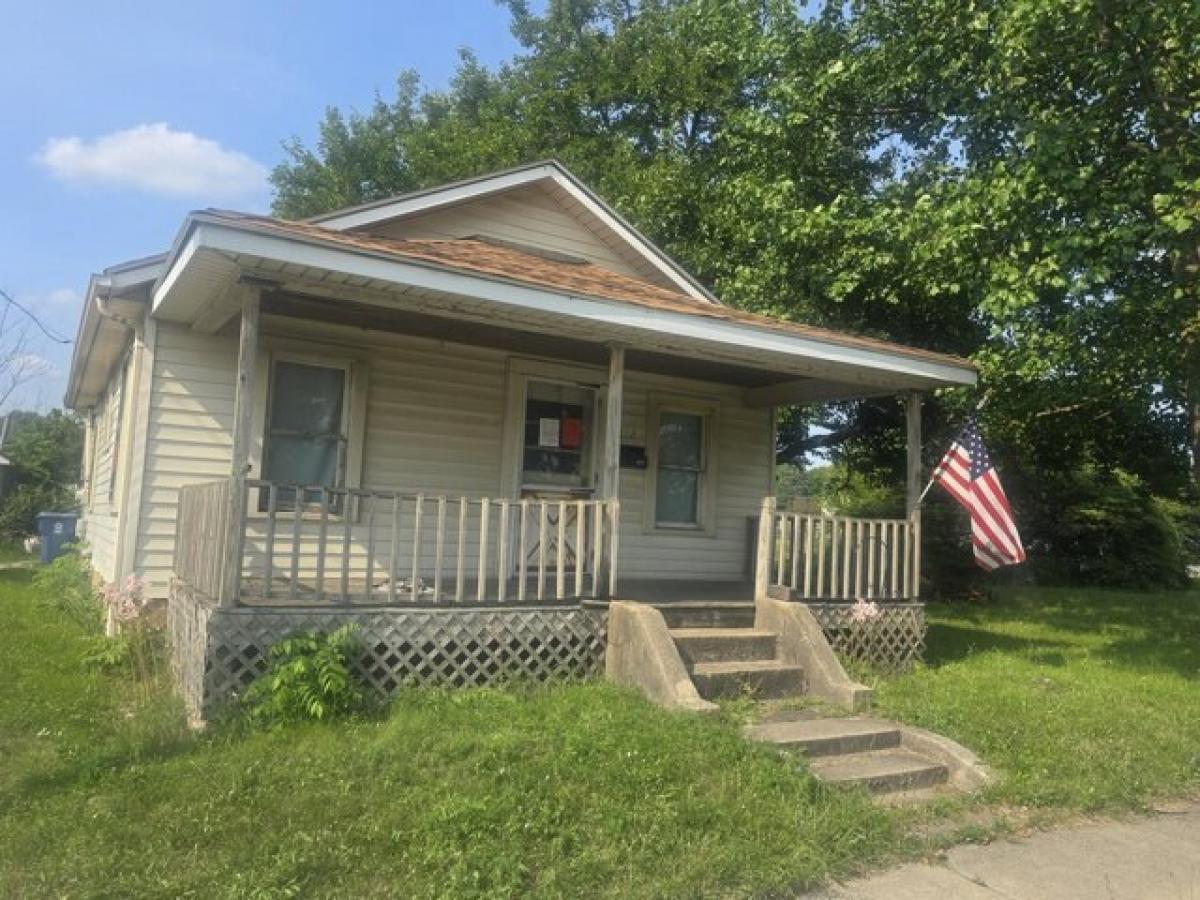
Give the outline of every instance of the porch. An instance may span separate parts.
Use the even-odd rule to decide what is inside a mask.
[[[601,604],[616,599],[659,605],[682,604],[752,605],[756,596],[768,594],[814,604],[871,600],[894,603],[918,600],[920,592],[920,520],[854,518],[777,511],[772,497],[764,499],[758,518],[747,521],[746,579],[696,579],[664,567],[659,577],[619,580],[620,501],[428,496],[394,491],[279,484],[255,479],[228,479],[182,487],[179,498],[174,569],[176,579],[218,605],[260,608],[381,607],[435,608]]]

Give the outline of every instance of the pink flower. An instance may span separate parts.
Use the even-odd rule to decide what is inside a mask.
[[[138,619],[145,605],[144,600],[144,595],[145,582],[135,574],[131,574],[119,585],[115,583],[109,585],[104,592],[104,600],[115,620],[122,622],[129,622]]]
[[[850,615],[851,621],[857,624],[866,624],[875,620],[881,615],[881,610],[876,602],[859,599],[852,605]]]

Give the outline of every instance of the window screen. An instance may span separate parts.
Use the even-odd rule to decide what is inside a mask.
[[[339,487],[344,483],[344,416],[346,373],[345,369],[286,361],[276,361],[271,384],[265,447],[264,479],[283,485]],[[295,492],[280,490],[279,502],[290,504],[295,501]],[[319,494],[315,491],[306,491],[301,502],[316,502]]]

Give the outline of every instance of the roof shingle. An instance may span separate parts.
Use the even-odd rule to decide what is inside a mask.
[[[317,225],[225,210],[209,210],[204,214],[239,227],[316,241],[381,255],[565,292],[657,309],[734,322],[845,346],[888,352],[973,369],[973,364],[963,358],[867,337],[770,317],[696,299],[685,294],[584,261],[576,262],[553,258],[480,239],[390,239],[326,228]]]

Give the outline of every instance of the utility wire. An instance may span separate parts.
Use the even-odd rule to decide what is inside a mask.
[[[63,337],[52,330],[42,322],[38,316],[14,299],[4,290],[0,288],[0,297],[11,307],[22,313],[35,324],[40,331],[49,339],[57,343],[65,345],[73,343],[71,339]]]

